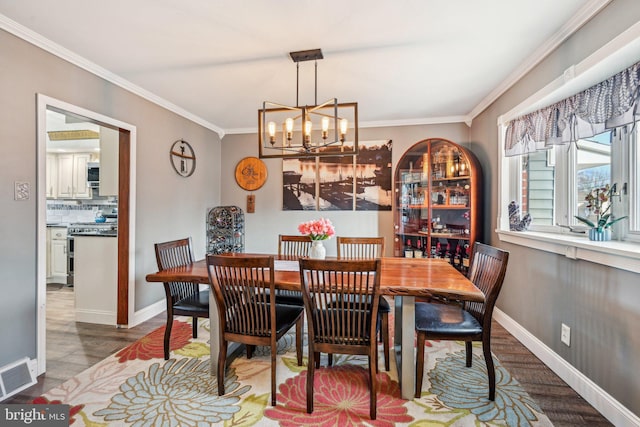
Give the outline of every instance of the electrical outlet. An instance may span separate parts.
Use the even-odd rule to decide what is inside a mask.
[[[563,323],[562,322],[561,329],[561,340],[565,345],[570,346],[570,331],[571,333],[570,327]]]

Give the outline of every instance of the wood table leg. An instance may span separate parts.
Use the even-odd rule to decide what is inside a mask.
[[[408,400],[413,400],[415,384],[415,355],[414,351],[415,343],[415,297],[409,296],[396,296],[394,299],[395,312],[394,319],[394,351],[396,358],[396,363],[401,391],[401,398]]]

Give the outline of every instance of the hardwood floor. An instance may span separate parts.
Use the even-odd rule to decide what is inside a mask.
[[[4,403],[26,403],[88,368],[99,361],[166,323],[164,312],[143,324],[130,329],[119,329],[109,326],[75,322],[74,315],[73,289],[65,286],[49,285],[47,291],[47,372],[38,378],[38,384],[26,390]],[[508,371],[515,377],[541,408],[555,426],[586,426],[595,427],[612,425],[590,405],[501,326],[494,321],[492,336],[492,349],[494,354]]]
[[[112,326],[75,322],[74,301],[73,288],[64,285],[50,284],[47,287],[47,331],[46,335],[47,355],[46,373],[38,377],[38,384],[15,395],[5,403],[26,403],[39,396],[48,390],[57,386],[152,331],[165,324],[166,317],[163,313],[138,326],[128,329],[119,329]]]

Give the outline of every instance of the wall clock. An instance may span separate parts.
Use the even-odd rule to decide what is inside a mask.
[[[237,164],[235,171],[235,178],[238,185],[245,190],[252,191],[259,189],[263,186],[267,178],[267,169],[265,163],[256,157],[246,157]]]
[[[184,177],[189,177],[194,173],[196,165],[196,156],[194,151],[190,144],[181,139],[173,143],[170,150],[170,158],[173,169],[180,175]]]

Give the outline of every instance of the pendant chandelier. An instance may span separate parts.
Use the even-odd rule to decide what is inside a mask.
[[[357,103],[339,103],[335,97],[321,104],[317,103],[317,61],[324,58],[320,49],[290,52],[290,57],[296,64],[296,106],[290,106],[264,101],[263,108],[258,111],[259,158],[293,158],[327,156],[339,156],[354,155],[358,153],[358,126]],[[314,105],[299,106],[299,72],[300,62],[315,60]]]

